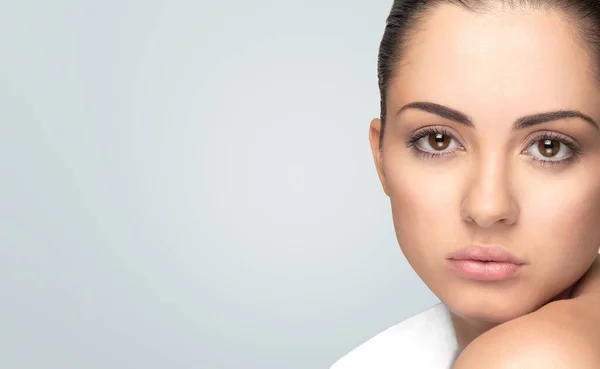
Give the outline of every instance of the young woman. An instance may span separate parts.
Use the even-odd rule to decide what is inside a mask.
[[[437,368],[600,368],[600,280],[597,261],[600,237],[600,4],[595,0],[395,0],[380,47],[378,70],[381,104],[380,118],[371,121],[369,137],[377,171],[385,193],[390,198],[394,224],[399,245],[411,266],[442,303],[375,336],[334,364],[332,369]]]

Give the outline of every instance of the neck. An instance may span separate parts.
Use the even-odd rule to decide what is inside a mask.
[[[479,336],[490,329],[498,325],[497,323],[485,322],[461,317],[453,313],[450,312],[452,324],[453,324],[458,346],[459,352],[463,352],[464,348]]]

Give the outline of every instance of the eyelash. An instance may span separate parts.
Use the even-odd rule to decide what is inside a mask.
[[[571,139],[561,134],[554,132],[543,132],[538,135],[532,138],[529,142],[526,149],[522,151],[522,153],[527,151],[527,149],[537,142],[544,140],[550,140],[564,144],[570,151],[570,156],[564,159],[560,160],[542,160],[534,157],[530,155],[530,159],[543,166],[551,167],[561,165],[566,165],[580,158],[581,154],[581,150],[577,144]]]
[[[581,154],[581,150],[574,142],[574,141],[566,136],[553,132],[544,132],[529,140],[528,144],[522,153],[526,152],[534,143],[544,140],[551,140],[565,145],[570,150],[571,154],[568,158],[560,160],[542,160],[529,155],[530,159],[540,165],[550,167],[560,165],[566,165],[579,158]],[[422,150],[417,147],[417,142],[423,138],[433,134],[441,134],[449,137],[453,140],[457,141],[454,135],[450,134],[448,130],[442,127],[427,127],[410,135],[406,143],[406,147],[410,149],[415,154],[424,159],[437,159],[455,154],[457,150],[438,153],[430,152]],[[465,149],[463,145],[458,143],[461,149]]]
[[[450,151],[439,153],[429,152],[422,150],[417,147],[417,142],[421,139],[430,135],[435,134],[441,134],[445,136],[449,136],[452,139],[456,140],[452,134],[450,134],[448,130],[442,127],[427,127],[425,128],[410,135],[410,136],[406,142],[406,147],[411,149],[412,152],[420,157],[427,159],[436,159],[447,156],[455,154],[455,151]],[[462,148],[464,147],[459,144]]]

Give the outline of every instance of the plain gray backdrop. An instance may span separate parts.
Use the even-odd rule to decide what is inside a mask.
[[[165,0],[41,1],[4,0],[0,6],[0,368],[13,369],[198,368],[323,369],[369,337],[438,302],[407,264],[396,242],[389,203],[379,183],[368,143],[368,121],[380,113],[376,74],[377,51],[392,0],[230,1]]]

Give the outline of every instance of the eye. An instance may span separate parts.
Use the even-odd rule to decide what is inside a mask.
[[[416,154],[429,158],[444,156],[453,154],[455,151],[463,149],[462,147],[452,135],[444,129],[439,127],[428,127],[426,128],[411,135],[411,136],[407,142],[407,147],[410,147],[414,152]]]
[[[560,162],[570,159],[574,154],[574,149],[571,148],[569,144],[558,139],[547,137],[543,137],[538,139],[526,149],[526,153],[530,155],[533,159],[545,162]]]
[[[523,153],[539,164],[545,166],[566,165],[580,158],[582,153],[581,148],[575,139],[556,132],[543,132],[532,139]]]

